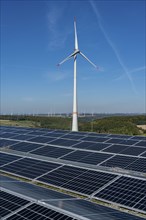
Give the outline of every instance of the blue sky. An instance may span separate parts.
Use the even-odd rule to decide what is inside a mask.
[[[100,71],[96,70],[87,62],[81,57],[78,57],[77,62],[78,98],[78,106],[79,112],[116,113],[140,113],[145,112],[146,103],[145,98],[145,89],[146,91],[145,76],[146,69],[145,56],[145,0],[130,1],[96,1],[91,0],[87,1],[25,1],[6,1],[1,1],[1,71],[1,113],[33,113],[66,112],[72,112],[73,74],[73,60],[69,60],[59,68],[55,65],[74,51],[74,37],[73,22],[74,16],[76,16],[79,45],[79,48],[89,59],[100,67]]]

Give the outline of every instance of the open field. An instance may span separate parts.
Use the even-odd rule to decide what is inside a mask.
[[[100,133],[118,134],[135,135],[146,135],[146,128],[145,130],[146,122],[146,116],[144,115],[137,115],[133,116],[116,116],[100,118],[93,118],[86,120],[85,116],[84,120],[81,118],[79,118],[79,131],[95,132]],[[11,126],[33,127],[43,128],[54,129],[68,130],[72,130],[71,129],[72,120],[71,117],[59,117],[37,116],[32,116],[16,115],[10,116],[12,115],[1,115],[0,118],[0,125]]]
[[[146,130],[146,125],[137,125],[137,127],[142,129]]]
[[[38,126],[41,124],[31,121],[26,121],[28,120],[23,121],[19,121],[18,119],[18,121],[6,120],[0,120],[0,125],[9,126],[15,126],[30,127],[36,127],[36,125]]]

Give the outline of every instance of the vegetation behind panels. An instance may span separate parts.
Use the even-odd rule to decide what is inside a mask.
[[[91,119],[90,120],[86,120],[82,118],[79,118],[79,130],[81,131],[85,131],[101,133],[121,134],[136,135],[146,135],[146,130],[142,129],[136,125],[146,125],[146,116],[144,115],[137,115],[135,116],[117,116],[107,117],[96,119],[91,117]],[[56,129],[60,129],[71,130],[71,126],[72,120],[70,117],[58,117],[36,116],[28,116],[16,115],[18,116],[12,115],[14,116],[6,115],[1,115],[0,117],[0,121],[1,125],[10,125],[15,126],[34,127],[43,128]]]

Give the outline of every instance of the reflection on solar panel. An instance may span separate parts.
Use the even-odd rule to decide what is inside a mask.
[[[80,168],[67,166],[63,166],[37,179],[39,180],[46,183],[72,190],[77,192],[86,194],[90,194],[110,181],[116,177],[116,175],[114,174],[105,173],[101,172],[84,169]]]
[[[0,204],[1,212],[0,214],[1,218],[7,219],[10,220],[42,220],[48,219],[53,220],[75,220],[77,219],[73,218],[66,214],[62,214],[61,212],[53,210],[48,207],[45,207],[41,205],[34,203],[31,202],[27,200],[11,194],[7,192],[1,191],[0,192]]]
[[[5,171],[19,175],[23,176],[24,177],[30,178],[32,179],[44,174],[60,166],[60,165],[54,163],[46,162],[38,160],[37,160],[26,158],[20,160],[7,165],[3,167],[2,168],[3,171]]]
[[[145,198],[146,192],[146,181],[145,181],[141,179],[136,179],[128,177],[124,177],[124,176],[112,183],[96,194],[95,197],[101,198],[105,200],[112,201],[112,202],[121,204],[125,206],[133,207],[136,206],[138,207],[139,204],[141,204],[141,200]],[[142,210],[146,211],[146,206],[144,209],[144,206]]]
[[[45,220],[49,219],[52,220],[75,220],[75,218],[70,217],[66,215],[53,210],[42,206],[37,204],[33,204],[15,214],[9,218],[6,219],[11,220],[17,220],[15,219],[22,220],[26,220],[24,219],[31,220],[29,219],[34,220],[32,219],[37,220],[42,220],[40,219]]]

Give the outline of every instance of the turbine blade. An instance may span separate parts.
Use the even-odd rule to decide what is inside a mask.
[[[73,57],[80,52],[78,51],[76,51],[74,52],[62,61],[56,66],[59,66],[65,62]]]
[[[75,50],[78,50],[78,42],[77,35],[76,22],[76,18],[74,18],[74,24],[75,38]]]
[[[98,66],[97,66],[92,62],[81,52],[79,52],[81,56],[82,56],[93,66],[97,69],[98,69]]]
[[[70,55],[58,64],[56,65],[59,66],[65,62],[70,59],[74,56],[74,53],[73,53]]]

